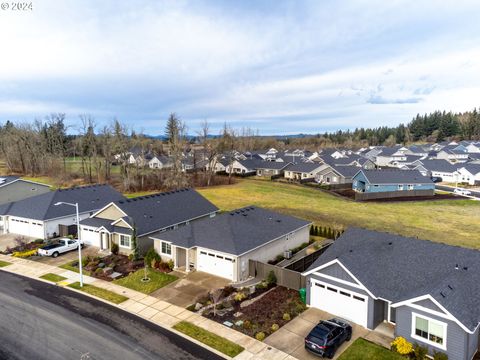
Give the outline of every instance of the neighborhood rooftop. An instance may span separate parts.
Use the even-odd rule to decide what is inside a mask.
[[[196,246],[210,249],[230,254],[239,255],[243,254],[282,236],[303,227],[307,226],[311,223],[291,216],[281,214],[265,209],[254,206],[249,206],[243,208],[224,213],[211,218],[207,218],[196,221],[177,229],[153,234],[152,238],[159,239],[171,242],[177,246],[189,248]]]
[[[432,183],[431,179],[422,175],[419,171],[415,170],[398,170],[394,169],[372,170],[365,170],[361,170],[364,174],[367,180],[372,184],[410,183],[414,184],[419,183]]]
[[[480,251],[386,233],[373,231],[357,228],[350,228],[331,245],[320,258],[316,260],[306,272],[313,270],[336,259],[343,265],[374,295],[379,298],[388,299],[393,302],[398,302],[429,294],[470,330],[474,330],[480,321],[480,297],[471,295],[480,293]]]
[[[38,220],[44,220],[53,219],[66,216],[70,214],[75,214],[75,210],[73,207],[64,205],[55,206],[55,204],[61,202],[78,203],[79,207],[79,212],[82,213],[96,210],[104,206],[110,202],[124,199],[123,196],[109,185],[103,184],[60,189],[18,201],[13,203],[7,204],[1,207],[1,215],[7,215]]]

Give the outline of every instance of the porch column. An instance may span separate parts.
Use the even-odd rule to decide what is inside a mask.
[[[178,262],[176,246],[172,246],[172,259],[174,262],[174,270],[177,270],[178,268]]]
[[[189,250],[190,249],[186,248],[186,271],[187,273],[190,272],[189,259]]]

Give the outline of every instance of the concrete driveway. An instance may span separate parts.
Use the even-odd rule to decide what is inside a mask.
[[[36,238],[19,235],[11,233],[7,234],[4,234],[0,235],[0,251],[4,251],[8,247],[12,247],[16,246],[15,239],[15,238],[19,237],[23,237],[27,242],[31,242]]]
[[[71,251],[60,255],[56,258],[50,257],[41,257],[39,256],[31,259],[39,262],[53,266],[58,266],[66,264],[74,260],[78,260],[78,252],[76,249],[75,251]],[[82,257],[89,256],[99,256],[99,248],[91,246],[85,246],[82,250]]]
[[[223,287],[229,284],[229,280],[206,273],[197,271],[186,274],[177,272],[172,273],[181,279],[161,288],[149,295],[181,307],[186,307],[194,303],[198,297],[207,293],[211,290]]]
[[[307,310],[274,333],[266,338],[265,343],[285,352],[300,360],[317,360],[320,358],[312,354],[304,349],[304,339],[314,326],[321,320],[327,320],[336,317],[315,308],[308,308]],[[352,333],[352,339],[348,342],[343,343],[336,353],[334,359],[337,359],[357,338],[366,336],[370,331],[358,325],[352,323],[353,332]]]

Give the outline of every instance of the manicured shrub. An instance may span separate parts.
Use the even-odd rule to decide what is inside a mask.
[[[173,260],[169,260],[167,263],[168,268],[171,270],[173,270],[174,266],[174,262]]]
[[[129,254],[128,256],[128,260],[131,261],[133,261],[133,254]]]
[[[277,279],[274,271],[272,269],[268,274],[266,280],[267,284],[271,286],[274,285],[276,285],[277,281]]]
[[[436,352],[435,350],[433,357],[434,360],[448,360],[448,358],[447,354],[446,354],[442,352]]]
[[[234,300],[238,302],[242,301],[246,298],[246,294],[242,292],[238,292],[234,297]]]
[[[415,360],[424,360],[426,356],[428,353],[428,348],[415,343],[413,347],[414,347],[413,353],[414,357]]]
[[[11,255],[14,257],[23,258],[27,258],[29,257],[37,254],[37,249],[32,249],[34,250],[30,250],[19,252],[15,252]]]
[[[289,313],[284,313],[283,316],[283,320],[288,321],[292,320],[291,319],[291,317]]]
[[[255,334],[255,338],[259,341],[263,341],[265,338],[265,333],[263,332],[259,332]]]
[[[273,332],[274,332],[278,330],[279,329],[279,325],[275,323],[273,325],[272,323],[271,330]]]
[[[161,257],[160,256],[152,246],[147,252],[144,257],[145,265],[149,267],[155,267],[155,263],[161,261]]]
[[[112,243],[111,248],[111,250],[112,254],[117,255],[119,252],[119,245],[116,243]]]
[[[413,345],[404,338],[402,337],[398,337],[394,339],[394,340],[391,344],[392,350],[395,351],[401,355],[408,355],[412,353],[413,351]]]
[[[43,244],[44,242],[44,240],[42,239],[38,239],[34,240],[34,243],[37,244]]]
[[[243,323],[243,328],[248,330],[252,328],[252,324],[251,321],[247,320],[246,319]]]
[[[103,269],[99,268],[98,267],[95,271],[95,274],[98,275],[99,275],[103,273]]]

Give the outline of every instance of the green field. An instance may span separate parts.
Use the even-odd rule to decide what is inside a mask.
[[[338,227],[347,226],[357,226],[380,231],[384,231],[457,245],[475,248],[480,248],[480,202],[468,200],[454,200],[378,203],[361,203],[348,200],[317,190],[297,185],[246,179],[240,181],[234,185],[198,189],[200,193],[210,200],[222,210],[230,210],[249,205],[257,205],[302,218],[310,220],[318,224]]]

